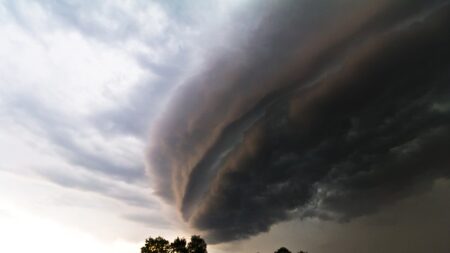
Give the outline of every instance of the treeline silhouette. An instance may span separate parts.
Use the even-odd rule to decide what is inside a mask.
[[[186,239],[177,237],[172,243],[160,236],[154,238],[150,237],[146,239],[145,244],[141,249],[141,253],[207,253],[207,244],[204,239],[197,235],[192,235],[189,243],[187,243]],[[284,247],[282,247],[277,250],[273,253],[291,253],[291,251]],[[308,253],[308,252],[300,250],[296,253]]]
[[[280,248],[273,253],[291,253],[291,251],[284,247],[282,247]],[[296,253],[308,253],[308,252],[301,250]]]
[[[205,241],[201,237],[197,235],[193,235],[190,242],[187,243],[186,239],[177,237],[171,244],[169,241],[159,236],[155,238],[149,237],[151,238],[146,239],[145,244],[141,249],[141,253],[207,253],[207,245]]]

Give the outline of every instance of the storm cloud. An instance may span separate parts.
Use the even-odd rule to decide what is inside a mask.
[[[213,243],[243,239],[269,230],[273,224],[295,218],[314,218],[341,221],[375,213],[404,198],[430,189],[435,180],[450,177],[450,32],[450,1],[353,1],[306,0],[302,1],[285,1],[257,6],[258,14],[253,13],[261,22],[253,28],[242,26],[244,38],[237,38],[233,50],[211,57],[208,67],[180,87],[153,131],[148,156],[149,171],[153,178],[159,195],[179,209],[185,221],[201,232]]]

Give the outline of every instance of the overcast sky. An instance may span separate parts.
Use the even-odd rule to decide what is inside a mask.
[[[450,99],[449,1],[326,0],[308,1],[199,0],[193,1],[116,1],[0,0],[0,251],[13,253],[32,251],[53,253],[60,252],[115,253],[138,252],[146,237],[161,235],[169,239],[198,233],[206,238],[211,252],[272,252],[280,246],[317,253],[336,252],[448,252],[450,228]]]

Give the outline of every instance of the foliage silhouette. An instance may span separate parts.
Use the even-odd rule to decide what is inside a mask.
[[[163,238],[159,236],[155,238],[153,238],[151,237],[147,239],[146,240],[144,247],[141,248],[141,253],[168,253],[170,249],[169,241],[168,241]]]
[[[282,247],[280,248],[273,253],[291,253],[291,251],[284,247]],[[301,250],[296,253],[308,253],[308,252]]]
[[[141,253],[207,253],[207,245],[205,241],[201,237],[197,235],[193,235],[190,242],[187,244],[186,239],[178,237],[171,243],[167,240],[159,236],[155,238],[150,237],[146,239],[145,244],[141,249]]]
[[[280,248],[273,253],[291,253],[291,251],[290,251],[286,248],[284,247],[282,247]]]
[[[207,245],[205,241],[199,236],[197,235],[193,235],[191,238],[191,240],[188,245],[187,250],[188,248],[188,253],[207,253]]]
[[[197,235],[192,235],[189,243],[187,243],[186,239],[177,237],[171,244],[169,241],[159,236],[155,238],[150,237],[146,239],[145,244],[141,249],[141,253],[207,253],[207,244],[204,239]],[[277,250],[273,253],[291,253],[291,251],[284,247],[282,247]],[[296,253],[309,253],[302,250]]]
[[[186,247],[187,242],[186,241],[184,238],[181,238],[177,237],[170,245],[171,253],[188,253],[188,249]]]

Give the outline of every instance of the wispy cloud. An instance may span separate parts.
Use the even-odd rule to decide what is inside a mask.
[[[210,47],[219,49],[229,45],[223,39],[232,29],[227,28],[227,23],[237,23],[231,14],[247,1],[231,1],[213,4],[208,1],[199,1],[189,4],[161,1],[84,1],[78,2],[45,0],[32,2],[0,0],[0,126],[0,150],[4,159],[0,169],[17,176],[8,176],[16,190],[7,201],[18,199],[29,199],[25,209],[56,220],[70,223],[77,211],[88,217],[102,216],[102,222],[109,218],[119,227],[136,226],[135,231],[116,231],[119,237],[136,239],[138,231],[158,228],[166,234],[176,221],[164,210],[151,189],[152,185],[144,167],[144,152],[150,129],[165,108],[174,91],[188,79],[196,75],[205,63],[204,59],[210,56]],[[99,235],[107,233],[98,227],[88,232]],[[84,220],[83,229],[90,228],[89,220]],[[0,190],[5,191],[10,188],[5,186]],[[65,209],[64,213],[55,210]]]

